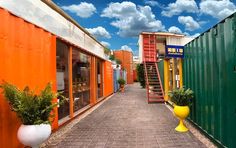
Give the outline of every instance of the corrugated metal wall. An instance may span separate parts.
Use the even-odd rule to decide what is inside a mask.
[[[12,83],[16,85],[22,89],[27,85],[33,89],[41,90],[49,82],[53,82],[53,89],[56,90],[56,37],[50,33],[27,22],[22,19],[15,16],[0,8],[0,16],[1,20],[0,27],[0,68],[1,66],[0,75],[0,84],[2,80]],[[19,142],[17,138],[17,132],[18,128],[21,124],[15,113],[11,111],[7,102],[0,93],[0,146],[3,147],[15,148],[24,147]],[[56,116],[55,122],[52,127],[57,127],[57,117]],[[55,113],[57,115],[57,109]]]
[[[163,87],[164,89],[164,60],[162,60],[156,64],[158,64],[158,67],[160,75],[161,81]]]
[[[194,122],[206,132],[227,147],[236,147],[236,99],[236,29],[236,13],[218,24],[189,43],[185,46],[184,71],[184,86],[191,88],[195,93],[194,105],[191,108],[191,112],[190,119]]]
[[[132,52],[124,50],[116,50],[118,51],[113,51],[115,58],[121,60],[122,69],[123,68],[125,69],[127,73],[127,77],[126,82],[128,84],[133,84],[133,56]]]
[[[112,94],[113,92],[113,72],[112,63],[108,61],[105,61],[104,64],[104,97],[106,97]]]

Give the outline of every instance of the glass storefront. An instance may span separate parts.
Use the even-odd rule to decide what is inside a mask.
[[[87,55],[86,54],[81,52],[76,48],[75,47],[72,51],[72,78],[73,84],[72,82],[74,105],[74,112],[90,104],[90,70],[91,56]]]
[[[63,96],[66,96],[64,97],[69,98],[69,79],[68,74],[69,68],[68,63],[69,61],[68,56],[69,58],[68,51],[69,47],[64,43],[57,39],[56,46],[56,67],[57,71],[56,75],[57,83],[57,91],[63,91]],[[65,103],[58,108],[58,119],[61,119],[68,116],[69,114],[69,102],[65,101]]]
[[[180,88],[180,83],[179,68],[179,64],[178,64],[181,59],[177,58],[178,59],[174,58],[171,58],[169,61],[169,65],[170,63],[169,68],[169,90],[172,90],[176,88]]]
[[[103,84],[102,86],[103,82],[102,84],[103,80],[103,75],[102,71],[103,71],[102,65],[102,61],[98,59],[97,60],[96,64],[97,64],[96,68],[97,78],[97,99],[101,98],[103,95]]]

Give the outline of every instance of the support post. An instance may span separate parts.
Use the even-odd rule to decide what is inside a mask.
[[[179,72],[180,84],[180,88],[184,87],[183,86],[183,76],[182,63],[182,59],[180,59],[178,60]]]
[[[169,97],[168,98],[169,86],[169,60],[168,59],[164,59],[164,88],[165,96],[164,97],[165,101],[168,101]]]
[[[72,74],[72,46],[70,46],[69,49],[69,100],[70,106],[69,104],[70,108],[69,111],[70,109],[70,113],[69,115],[71,119],[73,116],[74,111],[73,104],[74,106],[73,102],[74,104],[73,97],[73,89]]]

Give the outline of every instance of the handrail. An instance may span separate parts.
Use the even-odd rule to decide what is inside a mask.
[[[155,62],[155,66],[157,71],[158,78],[160,82],[161,90],[164,98],[164,93],[162,85],[162,82],[160,76],[159,70],[157,64],[157,62]]]
[[[146,62],[144,61],[145,72],[146,80],[145,78],[146,82],[146,87],[148,99],[149,102],[149,84],[147,72]]]

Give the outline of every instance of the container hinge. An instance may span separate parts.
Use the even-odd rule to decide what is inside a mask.
[[[216,36],[218,33],[217,25],[213,30],[214,35]]]

